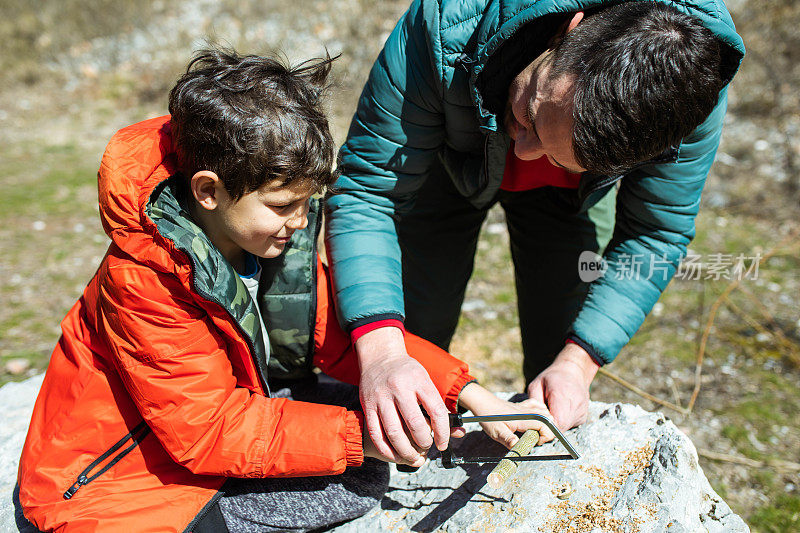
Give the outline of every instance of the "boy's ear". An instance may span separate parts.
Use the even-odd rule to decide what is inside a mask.
[[[216,209],[219,204],[221,191],[225,189],[216,172],[206,170],[202,170],[195,173],[190,180],[190,187],[193,197],[200,206],[209,211]]]

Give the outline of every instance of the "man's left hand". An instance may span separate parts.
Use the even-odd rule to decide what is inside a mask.
[[[585,350],[576,344],[568,343],[557,356],[553,363],[534,379],[528,386],[528,394],[530,399],[545,404],[550,412],[556,424],[560,429],[565,431],[581,424],[586,421],[588,413],[589,397],[589,387],[599,368],[598,364],[593,360]]]

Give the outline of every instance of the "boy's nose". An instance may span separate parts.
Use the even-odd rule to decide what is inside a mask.
[[[295,230],[300,230],[306,228],[308,224],[308,219],[305,214],[300,217],[295,217],[286,224]]]
[[[300,230],[306,228],[308,224],[308,218],[309,206],[306,202],[301,208],[296,211],[290,219],[286,221],[286,226],[294,230]]]

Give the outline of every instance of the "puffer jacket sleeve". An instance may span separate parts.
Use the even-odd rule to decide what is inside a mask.
[[[570,337],[588,350],[599,363],[610,363],[640,326],[674,275],[695,233],[695,218],[699,209],[701,192],[718,148],[727,102],[727,88],[722,91],[716,107],[705,121],[681,143],[677,162],[643,167],[624,177],[617,196],[617,213],[615,230],[604,256],[607,266],[605,274],[590,285],[590,292],[571,329]]]
[[[334,474],[343,472],[346,466],[360,464],[363,460],[361,424],[357,415],[340,407],[269,398],[238,386],[226,352],[227,346],[205,312],[194,304],[192,296],[175,276],[158,272],[134,263],[110,267],[100,288],[99,301],[100,329],[113,355],[114,363],[133,402],[168,454],[178,463],[195,473],[236,477],[273,477]]]
[[[404,312],[401,273],[401,260],[395,225],[396,214],[412,202],[443,142],[445,133],[442,107],[441,68],[441,52],[436,25],[438,20],[438,3],[418,1],[414,2],[393,30],[372,69],[359,101],[346,141],[340,152],[340,177],[327,201],[328,217],[326,239],[332,265],[339,315],[342,323],[348,331],[359,325],[374,321],[375,317],[403,319]]]
[[[320,261],[318,265],[317,302],[317,314],[315,332],[315,365],[328,375],[345,382],[355,385],[359,384],[360,371],[357,356],[349,336],[343,331],[336,317],[334,302],[331,297],[332,290],[330,277],[327,269]],[[458,397],[463,387],[474,379],[469,373],[468,365],[433,344],[407,332],[404,338],[408,354],[423,365],[444,401],[447,408],[452,412],[456,412]]]

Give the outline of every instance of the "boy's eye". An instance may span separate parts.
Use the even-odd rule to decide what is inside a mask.
[[[285,212],[295,208],[307,201],[306,199],[302,199],[286,204],[282,203],[272,204],[268,204],[269,207],[278,212]]]

